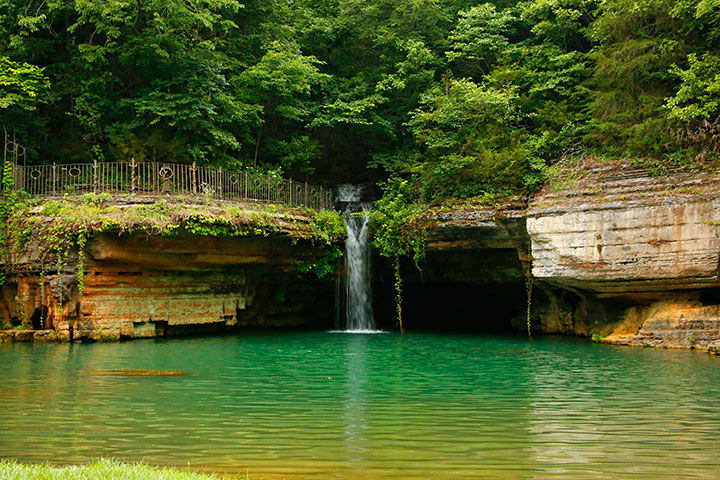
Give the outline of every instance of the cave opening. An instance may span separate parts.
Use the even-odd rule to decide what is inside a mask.
[[[489,251],[429,251],[419,269],[411,262],[402,263],[403,279],[402,305],[404,326],[407,331],[489,333],[505,334],[514,333],[525,334],[527,303],[527,295],[524,272],[516,249],[496,249]],[[386,330],[397,329],[395,302],[394,278],[387,262],[380,260],[376,275],[376,280],[373,287],[375,318],[379,328]]]
[[[48,307],[43,305],[39,307],[35,308],[30,320],[33,330],[41,330],[49,328],[48,321]]]
[[[516,326],[524,324],[527,301],[524,284],[481,285],[477,284],[452,282],[448,283],[435,282],[413,283],[409,282],[404,286],[402,300],[404,328],[408,331],[427,331],[489,333],[508,333],[523,332]],[[376,297],[376,320],[379,328],[386,330],[396,330],[395,293],[393,289],[383,288]]]

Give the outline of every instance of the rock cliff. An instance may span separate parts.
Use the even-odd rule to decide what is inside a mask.
[[[42,238],[35,238],[15,261],[15,272],[5,279],[0,307],[3,323],[32,325],[30,330],[5,331],[0,340],[109,340],[228,331],[235,328],[278,327],[325,324],[333,317],[333,283],[330,279],[320,280],[311,272],[300,277],[299,266],[312,264],[327,255],[327,249],[309,233],[311,219],[302,212],[293,212],[292,229],[288,223],[288,212],[264,220],[265,230],[249,224],[248,234],[236,235],[204,235],[173,228],[172,234],[156,234],[151,231],[101,231],[90,236],[80,250],[69,250],[59,269],[43,264],[40,252],[48,246]],[[48,218],[43,220],[50,225],[56,220]]]
[[[530,200],[529,208],[520,210],[517,205],[477,207],[429,215],[426,263],[421,265],[422,273],[408,274],[409,291],[418,290],[418,298],[432,294],[421,286],[461,291],[466,307],[461,314],[469,323],[481,316],[500,316],[499,303],[515,316],[511,322],[516,328],[527,329],[525,276],[530,266],[533,280],[531,328],[548,333],[580,334],[608,343],[715,350],[720,339],[720,281],[718,268],[720,259],[720,176],[711,172],[663,172],[661,176],[628,162],[618,161],[561,173],[562,181],[551,185]],[[435,314],[452,313],[452,308]]]
[[[541,316],[544,331],[588,334],[606,342],[626,344],[707,349],[720,338],[720,317],[718,313],[718,300],[720,248],[720,177],[713,172],[692,173],[679,171],[655,175],[628,162],[619,161],[593,168],[584,168],[582,176],[554,189],[549,187],[534,198],[527,214],[527,229],[532,246],[533,276],[543,285],[550,300]]]
[[[588,336],[598,341],[626,345],[720,350],[720,176],[713,172],[662,172],[661,176],[629,162],[616,161],[559,173],[560,179],[526,202],[487,206],[467,205],[427,214],[426,257],[418,269],[409,261],[403,265],[405,318],[409,325],[448,329],[527,329],[528,279],[532,279],[531,328],[537,331]],[[273,228],[251,228],[248,235],[207,235],[202,228],[173,229],[173,235],[119,231],[94,233],[83,247],[84,266],[83,295],[79,290],[76,252],[72,252],[58,273],[43,273],[37,246],[20,259],[21,272],[6,278],[0,312],[5,322],[25,320],[43,333],[20,331],[2,334],[23,339],[52,340],[58,337],[94,340],[161,336],[247,327],[313,325],[330,326],[333,306],[333,283],[310,275],[298,279],[298,266],[311,264],[323,258],[328,251],[310,239],[311,221],[301,212],[285,212],[262,221]],[[393,276],[378,261],[375,298],[383,317],[392,318],[394,299]],[[182,216],[165,221],[183,223]]]

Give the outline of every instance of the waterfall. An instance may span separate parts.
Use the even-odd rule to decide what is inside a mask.
[[[351,332],[370,332],[375,330],[375,322],[373,318],[370,261],[370,252],[367,232],[369,217],[358,213],[370,211],[372,204],[367,202],[361,202],[362,194],[362,187],[358,185],[340,185],[338,189],[336,201],[343,205],[343,214],[346,224],[348,237],[346,242],[344,278],[339,278],[339,284],[338,293],[345,298],[338,299],[338,309],[336,321],[336,328]]]

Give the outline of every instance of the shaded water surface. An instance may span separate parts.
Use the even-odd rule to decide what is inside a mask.
[[[82,462],[98,455],[219,471],[248,472],[257,479],[555,479],[616,479],[720,478],[720,359],[693,352],[618,348],[559,338],[536,339],[432,334],[392,334],[362,335],[318,332],[245,334],[232,337],[134,341],[127,343],[80,345],[0,344],[0,457],[25,461]],[[185,375],[106,375],[97,371],[121,369],[184,370]]]

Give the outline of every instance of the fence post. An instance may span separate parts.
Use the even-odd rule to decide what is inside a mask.
[[[131,193],[134,193],[136,189],[136,164],[133,156],[131,159]]]
[[[52,194],[55,195],[57,194],[56,187],[57,178],[56,171],[56,164],[57,163],[53,162],[52,167]]]
[[[15,191],[21,190],[25,190],[26,188],[27,167],[22,165],[22,167],[16,164],[12,164],[13,172],[14,183],[14,187]]]
[[[308,206],[308,184],[309,183],[305,182],[304,197],[304,205],[306,208],[310,208]]]
[[[93,193],[97,195],[98,181],[98,177],[97,173],[98,167],[97,159],[93,159]]]
[[[217,192],[218,198],[222,199],[223,198],[222,185],[222,167],[218,167],[217,174]]]
[[[246,170],[244,173],[244,194],[243,198],[246,200],[247,200],[248,188],[248,173]]]
[[[292,206],[292,196],[293,192],[292,183],[292,179],[289,179],[289,205]]]
[[[194,195],[197,194],[197,185],[196,168],[196,164],[195,160],[192,164],[191,169],[191,174],[192,192]]]

